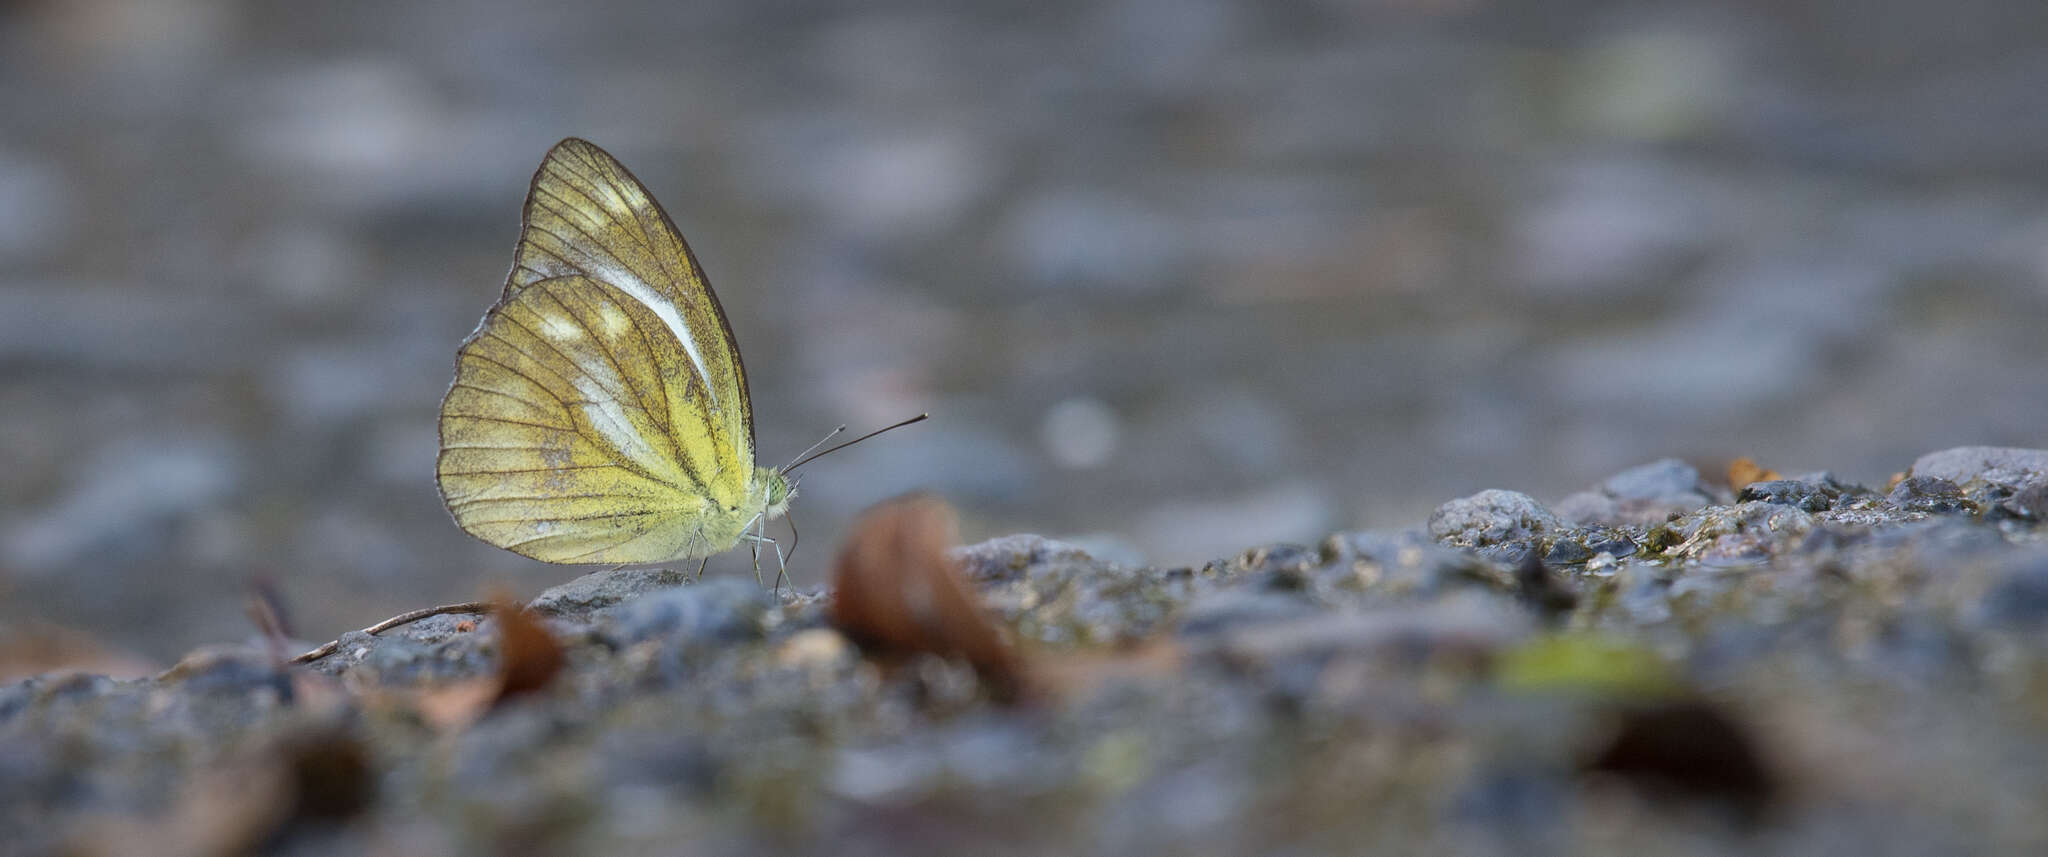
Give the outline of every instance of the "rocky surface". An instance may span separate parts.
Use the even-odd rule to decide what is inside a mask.
[[[969,667],[932,657],[876,662],[827,624],[828,592],[764,592],[749,582],[626,571],[594,574],[554,588],[533,603],[566,652],[566,667],[544,689],[465,709],[453,690],[497,671],[496,618],[437,616],[381,634],[346,636],[335,653],[301,668],[245,647],[204,648],[155,678],[117,680],[82,672],[50,673],[0,689],[0,841],[9,853],[795,853],[1238,854],[2041,853],[2048,827],[2048,529],[2041,526],[2042,451],[1956,450],[1923,458],[1888,491],[1809,474],[1723,490],[1668,462],[1624,472],[1590,492],[1623,505],[1649,499],[1666,513],[1652,523],[1623,513],[1570,522],[1523,494],[1494,490],[1444,504],[1424,531],[1337,533],[1316,546],[1273,545],[1194,568],[1126,568],[1032,535],[960,548],[962,570],[1028,659],[1033,689],[1014,704],[994,702]]]

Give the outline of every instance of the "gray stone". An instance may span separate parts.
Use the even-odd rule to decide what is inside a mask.
[[[1439,541],[1463,547],[1484,547],[1541,539],[1562,529],[1563,523],[1539,502],[1524,493],[1499,489],[1490,489],[1440,506],[1431,515],[1428,522],[1428,533]]]
[[[1654,462],[1627,469],[1608,478],[1599,486],[1602,492],[1617,500],[1653,500],[1688,494],[1702,495],[1701,505],[1706,503],[1699,484],[1699,474],[1696,468],[1679,459],[1666,458]]]
[[[1844,492],[1843,487],[1829,479],[1822,481],[1805,481],[1786,479],[1755,482],[1743,487],[1737,499],[1741,501],[1754,501],[1796,506],[1808,512],[1820,512],[1831,508]]]
[[[1940,478],[1962,485],[1976,479],[2012,486],[2031,486],[2048,480],[2048,450],[2004,447],[1973,446],[1953,448],[1920,456],[1908,471],[1911,476]]]
[[[1092,561],[1090,555],[1079,547],[1033,534],[1019,534],[989,540],[978,544],[954,549],[953,554],[970,580],[985,582],[1014,580],[1027,575],[1035,566],[1087,564]]]
[[[594,612],[650,592],[663,590],[688,584],[693,575],[678,569],[666,568],[622,569],[593,572],[546,590],[529,603],[529,608],[542,616],[573,620],[587,620]]]
[[[1887,498],[1899,509],[1912,512],[1945,513],[1974,510],[1958,484],[1948,479],[1934,476],[1914,475],[1902,480],[1892,489]]]
[[[697,642],[734,642],[758,638],[763,630],[763,618],[772,601],[769,593],[751,581],[734,576],[650,593],[603,610],[598,617],[598,634],[613,644],[623,646],[658,637]]]
[[[1619,521],[1620,507],[1615,499],[1599,491],[1581,491],[1567,496],[1552,507],[1555,514],[1563,521],[1577,525],[1614,523]]]

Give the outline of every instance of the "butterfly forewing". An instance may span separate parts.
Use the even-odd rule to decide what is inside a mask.
[[[566,563],[642,563],[709,555],[735,543],[757,492],[744,370],[724,317],[681,237],[643,187],[615,160],[591,144],[569,139],[550,152],[533,180],[515,266],[502,297],[458,353],[456,379],[442,407],[439,479],[445,503],[463,529],[491,543],[543,561]]]
[[[525,206],[522,233],[506,288],[508,297],[534,283],[558,276],[583,275],[618,288],[654,311],[690,359],[690,372],[670,380],[673,385],[694,387],[701,394],[708,390],[707,409],[718,417],[712,430],[720,442],[729,440],[751,469],[753,437],[747,384],[736,344],[717,300],[687,244],[649,192],[623,165],[592,143],[572,138],[555,145],[534,175]]]

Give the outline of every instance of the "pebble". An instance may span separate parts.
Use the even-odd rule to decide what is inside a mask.
[[[1491,489],[1441,505],[1429,516],[1428,533],[1441,542],[1462,547],[1488,547],[1514,542],[1534,541],[1563,529],[1564,525],[1555,515],[1529,495],[1509,490]]]
[[[1914,463],[1909,471],[1910,476],[1937,478],[1960,484],[1977,479],[2017,487],[2029,487],[2048,481],[2048,450],[2036,449],[1976,446],[1953,448],[1921,456]]]

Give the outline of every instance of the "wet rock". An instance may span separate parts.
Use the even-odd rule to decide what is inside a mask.
[[[595,612],[645,594],[689,584],[694,575],[677,568],[656,568],[652,569],[622,569],[593,572],[546,590],[528,604],[529,608],[544,617],[587,622]]]
[[[1738,495],[1738,501],[1755,501],[1794,506],[1808,512],[1820,512],[1831,508],[1844,492],[1844,488],[1830,477],[1811,481],[1787,479],[1753,482],[1742,488]]]
[[[2000,517],[2009,518],[2028,523],[2039,523],[2048,520],[2048,481],[2043,481],[1996,500],[1987,514],[1994,512]]]
[[[1953,481],[1943,478],[1931,476],[1909,476],[1898,483],[1888,495],[1887,499],[1898,508],[1905,511],[1938,514],[1977,511],[1974,505],[1965,499],[1962,489]]]
[[[1542,555],[1538,562],[1547,562],[1557,564],[1573,564],[1582,563],[1592,558],[1598,552],[1579,540],[1568,538],[1560,538],[1552,541],[1547,552]],[[1536,559],[1536,553],[1530,552],[1529,559]]]
[[[1663,537],[1680,539],[1676,543],[1664,546],[1664,555],[1681,556],[1700,562],[1719,563],[1761,559],[1780,546],[1800,544],[1817,524],[1813,515],[1797,507],[1749,500],[1732,506],[1712,506],[1673,522]],[[1651,537],[1659,537],[1659,531],[1652,531]]]

